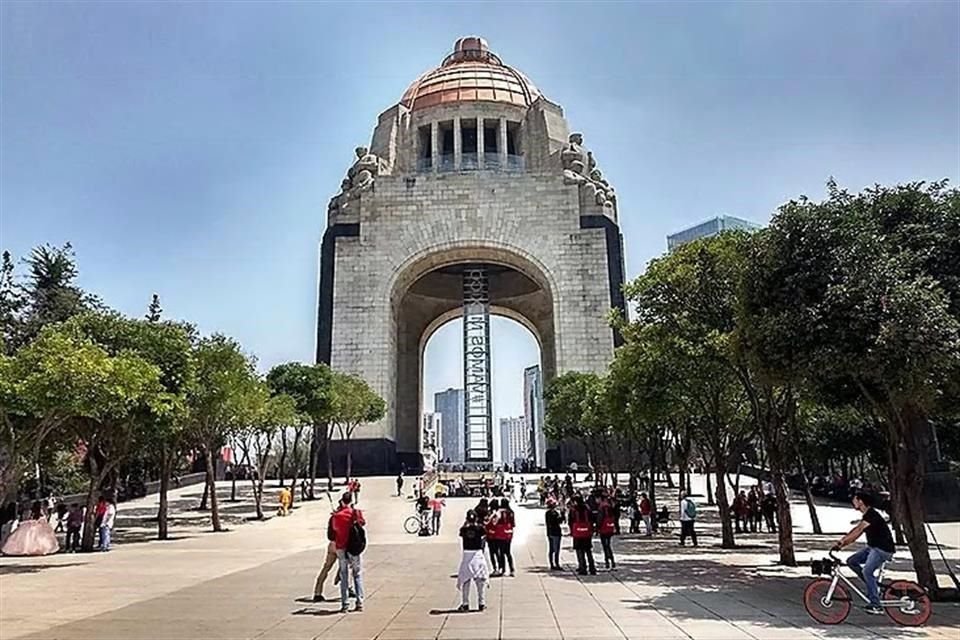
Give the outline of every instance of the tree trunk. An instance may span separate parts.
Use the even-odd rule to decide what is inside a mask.
[[[782,468],[779,464],[772,474],[777,501],[778,539],[779,545],[780,563],[787,566],[796,566],[794,543],[792,535],[792,515],[790,510],[789,495]]]
[[[81,541],[81,551],[88,552],[93,551],[94,544],[97,496],[102,475],[97,470],[97,465],[92,455],[88,455],[90,470],[85,516]]]
[[[298,459],[299,441],[302,435],[302,427],[295,430],[292,453],[293,461],[293,470],[290,488],[291,496],[291,506],[296,502],[297,488],[296,484],[298,479],[299,471],[299,463]]]
[[[159,493],[159,505],[157,518],[158,524],[158,540],[166,540],[168,537],[168,494],[172,463],[170,453],[168,447],[163,446],[161,450],[160,478]]]
[[[726,549],[735,548],[736,544],[734,534],[734,529],[729,501],[728,501],[722,465],[717,463],[714,470],[716,475],[717,489],[716,493],[721,523],[721,532],[722,534],[721,547]],[[709,484],[710,476],[708,471],[707,479]]]
[[[711,506],[716,504],[715,496],[712,485],[712,479],[709,466],[704,469],[706,477],[706,482],[707,504]],[[720,482],[722,485],[722,472],[720,472]],[[716,465],[716,469],[719,470],[720,464]],[[719,485],[718,490],[719,492]]]
[[[328,492],[332,492],[334,490],[333,479],[333,467],[330,438],[328,437],[326,441],[326,452],[327,474]]]
[[[650,471],[648,475],[648,496],[651,506],[651,524],[654,531],[658,531],[658,524],[656,514],[657,510],[656,503],[656,487],[654,470],[657,468],[657,446],[655,442],[651,445],[650,458]]]
[[[351,439],[348,433],[345,440],[346,452],[346,479],[348,482],[352,475],[352,458],[351,443]]]
[[[802,457],[798,453],[797,460],[799,471],[803,480],[804,496],[808,509],[813,529],[813,533],[819,535],[823,533],[816,506],[812,493],[807,473]]]
[[[899,521],[903,528],[912,557],[918,583],[929,592],[932,598],[936,599],[939,588],[936,575],[929,552],[925,523],[925,511],[922,499],[927,450],[929,443],[925,442],[929,435],[929,425],[926,418],[918,408],[909,405],[903,408],[896,420],[891,422],[892,458],[894,462],[894,485],[900,499],[895,503],[899,511]]]
[[[203,511],[208,510],[209,487],[211,478],[209,469],[205,469],[204,489],[201,501],[198,510]]]
[[[284,429],[281,429],[280,433],[281,443],[281,454],[279,462],[278,479],[278,485],[281,489],[285,486],[286,468],[286,459],[288,446],[287,444],[286,433]]]
[[[236,483],[237,469],[237,465],[233,464],[231,471],[231,493],[230,502],[237,502],[236,495]]]
[[[209,448],[205,450],[205,458],[207,470],[207,486],[210,499],[211,522],[213,531],[218,532],[222,531],[218,507],[218,502],[216,493],[214,465],[212,452]]]
[[[311,501],[315,499],[315,482],[316,478],[319,453],[319,438],[320,428],[314,424],[313,429],[311,444],[309,470],[309,488],[308,497]]]

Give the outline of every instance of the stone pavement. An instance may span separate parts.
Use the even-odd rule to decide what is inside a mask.
[[[776,550],[772,537],[758,534],[740,540],[746,547],[731,551],[720,550],[708,516],[700,549],[679,548],[673,539],[618,538],[619,570],[590,577],[546,571],[540,509],[519,507],[515,552],[517,578],[493,578],[486,613],[458,614],[454,575],[460,557],[455,526],[473,501],[450,500],[442,535],[425,539],[403,533],[400,522],[413,508],[405,499],[390,497],[392,478],[366,479],[361,504],[369,520],[370,545],[363,559],[367,597],[365,612],[339,615],[337,602],[316,605],[308,601],[323,551],[327,502],[306,503],[293,516],[240,527],[229,533],[209,534],[179,541],[121,546],[108,554],[0,560],[0,637],[73,640],[249,639],[359,639],[542,640],[592,638],[713,639],[916,638],[958,638],[960,606],[936,602],[931,624],[919,630],[897,627],[885,617],[869,617],[856,609],[842,626],[818,626],[805,614],[800,597],[808,578],[806,568],[786,569],[774,565]],[[837,537],[797,536],[803,560]],[[951,538],[953,562],[960,530],[953,525],[941,538]],[[573,562],[572,551],[565,547],[562,560],[568,568]],[[327,584],[327,597],[334,595],[333,584]]]

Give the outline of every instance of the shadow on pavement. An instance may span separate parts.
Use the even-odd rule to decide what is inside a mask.
[[[87,563],[76,562],[74,563],[46,564],[0,564],[0,575],[32,574],[47,570],[69,567],[82,566]]]

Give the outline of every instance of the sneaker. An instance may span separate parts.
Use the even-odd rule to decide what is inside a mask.
[[[326,600],[324,596],[322,595],[314,595],[312,599],[313,602],[325,602]]]
[[[468,612],[469,610],[469,605],[465,604],[461,604],[457,609],[458,612]]]
[[[356,598],[356,594],[354,590],[353,589],[349,589],[348,592],[348,596],[351,598]]]
[[[511,570],[509,575],[511,576],[509,577],[515,577],[515,575],[516,575],[514,570]]]
[[[341,606],[340,610],[338,611],[342,614],[345,614],[349,612],[349,607],[347,606]]]
[[[484,604],[480,604],[478,607],[478,611],[482,611],[486,610],[486,605]]]
[[[879,605],[871,604],[864,607],[864,611],[869,614],[874,615],[882,615],[884,612],[883,608]]]
[[[363,604],[359,602],[358,601],[355,605],[354,610],[356,612],[362,612],[363,610]]]

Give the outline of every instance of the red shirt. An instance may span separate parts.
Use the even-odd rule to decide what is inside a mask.
[[[497,519],[495,530],[495,539],[502,540],[512,540],[514,527],[515,523],[513,514],[505,510],[501,510]]]
[[[343,507],[330,516],[335,537],[334,542],[337,550],[341,550],[346,549],[348,542],[350,529],[355,518],[361,525],[365,525],[365,521],[360,510],[349,507]]]
[[[641,500],[639,507],[640,513],[642,515],[651,515],[651,504],[649,499],[645,498]]]
[[[495,515],[490,517],[485,524],[485,530],[487,539],[497,540],[501,539],[498,535],[498,522],[499,518]]]

